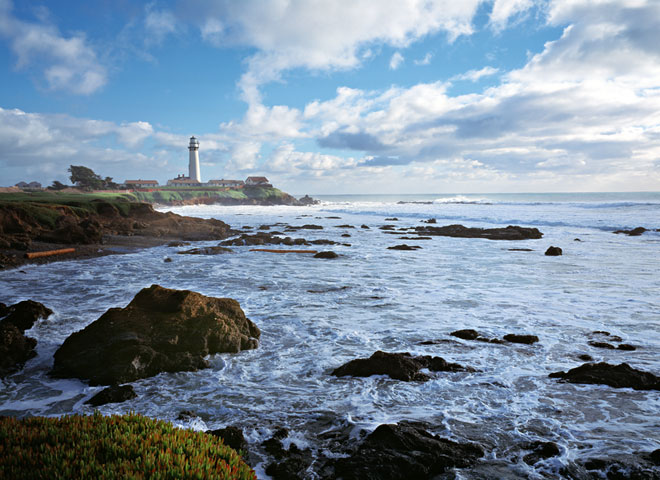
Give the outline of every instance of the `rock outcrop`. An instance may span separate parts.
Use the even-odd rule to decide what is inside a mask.
[[[120,403],[138,397],[131,385],[113,385],[104,389],[89,399],[84,403],[95,407],[111,403]]]
[[[546,250],[545,255],[548,256],[559,256],[563,255],[563,250],[559,247],[551,246]]]
[[[26,361],[36,356],[35,348],[37,343],[35,339],[26,336],[24,332],[32,327],[37,320],[50,316],[53,312],[42,304],[31,300],[26,300],[10,306],[0,303],[0,317],[4,317],[0,322],[0,379],[21,369]]]
[[[377,480],[430,479],[452,468],[466,468],[475,464],[477,460],[485,454],[479,445],[468,443],[458,443],[429,433],[425,424],[413,422],[400,422],[396,424],[382,424],[369,434],[353,454],[346,458],[340,458],[331,462],[334,473],[327,478],[341,478],[345,480]]]
[[[207,355],[226,352],[235,353],[242,350],[256,348],[260,334],[258,327],[247,318],[237,302],[233,299],[208,297],[188,290],[174,290],[153,285],[140,291],[126,308],[112,308],[84,329],[71,335],[55,353],[52,375],[56,377],[74,377],[89,381],[93,385],[108,385],[128,382],[166,372],[191,371],[208,367],[208,362],[203,358]]]
[[[427,225],[415,227],[415,231],[419,234],[430,236],[442,236],[466,238],[482,238],[494,240],[515,240],[538,239],[542,238],[543,234],[536,228],[529,228],[517,226],[508,226],[504,228],[493,228],[489,229],[477,228],[471,228],[460,225],[452,225],[437,227]]]
[[[331,374],[335,376],[349,376],[366,377],[374,375],[387,375],[394,379],[405,381],[426,381],[431,378],[426,374],[419,371],[426,367],[431,371],[447,371],[456,372],[460,371],[475,372],[473,368],[460,365],[456,363],[449,363],[440,357],[422,356],[413,356],[406,352],[400,353],[390,353],[378,351],[367,359],[355,359],[333,370]]]
[[[643,233],[647,231],[647,229],[643,227],[637,227],[631,230],[618,230],[613,232],[613,233],[618,234],[625,234],[629,236],[639,236],[643,234]]]
[[[612,365],[603,362],[601,363],[587,363],[566,372],[561,371],[552,373],[548,376],[551,378],[558,378],[566,382],[582,384],[601,384],[610,386],[616,388],[632,388],[636,390],[660,390],[660,377],[653,374],[635,369],[624,363],[617,365]]]

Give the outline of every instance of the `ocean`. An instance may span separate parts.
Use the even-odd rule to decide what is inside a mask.
[[[210,357],[211,368],[194,372],[164,374],[132,383],[139,398],[98,408],[105,414],[133,411],[199,430],[240,425],[257,457],[261,456],[259,444],[281,426],[291,431],[288,441],[328,456],[340,455],[326,439],[335,431],[354,439],[383,423],[411,420],[427,421],[431,432],[452,440],[479,443],[486,452],[480,471],[460,470],[446,478],[488,478],[488,471],[506,472],[506,478],[559,478],[561,470],[579,460],[625,456],[660,449],[660,396],[658,392],[564,383],[548,378],[549,373],[582,365],[577,355],[590,354],[596,362],[623,363],[660,376],[660,231],[660,192],[633,193],[426,195],[352,195],[318,196],[322,203],[309,207],[207,205],[166,208],[182,215],[217,218],[237,228],[279,224],[321,224],[321,230],[301,230],[289,236],[340,241],[346,245],[319,248],[340,254],[336,260],[319,260],[307,255],[250,252],[250,247],[232,247],[235,253],[215,256],[176,255],[178,248],[158,247],[120,255],[34,266],[0,272],[1,302],[10,304],[26,299],[38,300],[56,312],[26,333],[37,340],[38,356],[0,385],[0,415],[27,416],[93,412],[84,402],[101,389],[75,380],[57,380],[47,377],[54,352],[70,334],[86,326],[111,307],[124,307],[141,288],[154,284],[236,299],[262,332],[259,349]],[[477,372],[434,373],[428,382],[403,382],[380,376],[366,378],[334,377],[329,372],[351,359],[368,357],[377,350],[437,356],[475,368]],[[471,227],[523,226],[539,228],[543,239],[515,241],[438,237],[428,240],[403,240],[379,230],[379,226],[414,227],[434,217],[438,225],[460,224]],[[540,341],[533,345],[503,345],[461,340],[449,335],[451,331],[470,328],[495,339],[510,333],[538,335]],[[530,466],[521,460],[521,444],[537,440],[557,443],[561,454]],[[588,345],[591,340],[604,340],[596,331],[605,331],[638,348],[634,351],[608,350]],[[650,229],[637,238],[612,232],[640,226]],[[395,251],[386,247],[404,243],[423,247],[414,251]],[[543,254],[550,245],[562,248],[564,255],[552,258]],[[176,420],[182,410],[196,411],[195,419]],[[254,467],[262,479],[268,458]],[[219,242],[197,242],[191,246],[215,245]]]

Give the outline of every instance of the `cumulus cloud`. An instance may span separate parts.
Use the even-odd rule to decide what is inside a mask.
[[[462,74],[456,75],[450,78],[450,81],[467,81],[476,82],[480,80],[481,78],[494,75],[498,73],[499,69],[493,67],[487,66],[477,70],[471,70]]]
[[[400,52],[395,52],[390,59],[389,66],[390,70],[395,70],[399,68],[402,64],[403,64],[404,60],[403,54],[402,56]]]
[[[107,82],[107,69],[100,63],[94,50],[83,33],[79,33],[69,36],[62,35],[56,26],[46,22],[43,14],[40,23],[23,22],[12,14],[11,1],[3,0],[0,10],[0,34],[9,40],[10,46],[17,59],[16,66],[18,70],[32,69],[41,73],[48,89],[59,90],[81,95],[89,95],[101,89]]]
[[[527,11],[532,8],[534,4],[534,0],[495,0],[491,12],[489,19],[491,27],[497,32],[500,32],[506,28],[511,18],[515,17],[517,15]]]
[[[164,9],[159,10],[155,8],[155,1],[145,6],[145,12],[144,25],[146,33],[146,41],[147,45],[156,44],[161,44],[168,35],[178,33],[183,27],[171,11]]]
[[[340,0],[319,6],[318,2],[298,0],[288,2],[252,0],[237,2],[230,0],[197,0],[188,6],[194,9],[202,20],[199,26],[204,39],[218,46],[246,45],[258,49],[248,60],[248,69],[240,81],[245,100],[251,103],[260,101],[259,86],[280,79],[283,72],[296,68],[322,71],[354,68],[360,65],[363,52],[373,44],[383,44],[401,48],[426,35],[443,31],[451,42],[459,36],[473,33],[472,19],[482,0],[467,0],[460,2],[449,0],[383,0],[376,4],[369,0]]]
[[[424,57],[420,59],[414,60],[414,64],[418,66],[422,66],[429,65],[433,56],[432,52],[427,52]]]
[[[531,185],[584,189],[654,188],[660,178],[656,159],[660,156],[660,92],[660,52],[650,46],[660,44],[660,3],[637,0],[629,2],[557,2],[550,5],[548,21],[553,25],[565,25],[563,36],[549,43],[522,68],[506,73],[501,83],[478,94],[451,96],[443,82],[419,84],[409,88],[391,88],[378,95],[358,90],[338,91],[337,97],[327,102],[312,102],[304,112],[323,124],[316,130],[319,146],[359,151],[366,155],[361,164],[395,168],[410,166],[408,172],[432,171],[475,182],[487,177],[504,182],[527,181]],[[473,81],[500,72],[490,66],[452,78]]]

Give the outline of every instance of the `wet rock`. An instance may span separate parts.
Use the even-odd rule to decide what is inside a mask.
[[[334,241],[325,239],[316,239],[318,240],[313,240],[308,242],[309,244],[316,245],[336,245],[339,243]]]
[[[548,256],[559,256],[563,255],[562,249],[559,247],[551,246],[546,250],[545,255]]]
[[[338,256],[335,252],[329,251],[322,251],[324,252],[319,252],[314,255],[314,258],[325,259],[334,259],[338,258]]]
[[[346,238],[351,237],[351,235],[347,233],[343,234],[342,233],[341,237],[345,237]]]
[[[387,247],[387,249],[392,250],[396,250],[411,251],[420,249],[423,247],[414,245],[410,246],[406,244],[400,244],[402,245],[390,246],[392,247]]]
[[[610,386],[616,388],[632,388],[636,390],[660,390],[660,377],[653,374],[635,369],[624,363],[617,365],[612,365],[604,363],[587,363],[566,372],[561,371],[552,373],[548,376],[551,378],[558,378],[566,382],[584,384],[601,384]]]
[[[533,251],[533,249],[525,248],[511,248],[507,250],[510,251],[516,251],[529,252]]]
[[[396,424],[387,424],[381,425],[368,435],[353,454],[347,458],[340,458],[331,462],[335,472],[330,478],[341,478],[345,480],[359,480],[430,479],[452,468],[465,468],[474,465],[478,459],[484,455],[483,449],[476,444],[454,442],[432,434],[427,431],[427,425],[415,422],[400,422]]]
[[[190,242],[174,241],[167,244],[168,247],[181,247],[190,245]]]
[[[171,263],[173,261],[172,258],[168,257],[165,257],[163,261],[166,263]]]
[[[432,219],[422,220],[423,223],[432,224],[436,224],[437,222],[438,221],[434,218],[430,218]]]
[[[299,229],[315,230],[319,230],[323,229],[323,226],[312,224],[304,224],[306,225],[298,226],[289,226],[288,229],[301,230]]]
[[[593,361],[593,357],[591,355],[585,354],[581,354],[577,356],[578,359],[585,362],[589,362]]]
[[[198,416],[196,412],[191,410],[183,410],[178,414],[177,419],[179,421],[190,421],[196,418],[198,418]]]
[[[618,234],[625,234],[629,236],[639,236],[643,234],[643,233],[647,231],[647,229],[643,227],[638,227],[631,230],[618,230],[613,233]]]
[[[328,219],[340,219],[343,217],[335,216],[328,216],[324,218]]]
[[[460,225],[451,225],[442,227],[420,226],[414,228],[419,233],[431,236],[443,236],[465,238],[482,238],[494,240],[511,240],[540,239],[543,235],[538,229],[515,226],[508,226],[504,228],[493,228],[489,229],[475,228],[470,228]]]
[[[391,217],[389,218],[385,218],[385,221],[399,221],[399,219],[395,217]]]
[[[523,457],[523,461],[529,465],[532,465],[540,461],[553,457],[558,456],[561,452],[557,444],[553,442],[534,441],[523,445],[523,450],[531,450],[532,452],[527,454]]]
[[[463,330],[458,330],[450,333],[451,336],[453,336],[466,340],[476,340],[480,335],[476,330],[470,329],[461,329]]]
[[[258,230],[270,230],[271,226],[269,225],[262,225],[258,227]]]
[[[432,240],[432,237],[419,236],[415,237],[410,237],[405,236],[401,237],[398,237],[399,240]]]
[[[108,385],[128,382],[156,375],[162,372],[192,371],[209,366],[204,357],[210,354],[228,352],[233,353],[257,347],[260,334],[259,328],[246,317],[239,305],[234,299],[208,297],[192,291],[167,289],[157,285],[153,285],[140,291],[127,307],[110,309],[98,319],[82,330],[71,335],[55,353],[52,375],[59,378],[73,377],[88,381],[93,385]]]
[[[577,242],[581,242],[583,241],[579,238],[574,238],[574,241]]]
[[[628,344],[621,344],[617,346],[618,351],[619,350],[626,351],[635,351],[636,349],[636,347],[632,345]]]
[[[604,342],[593,341],[589,341],[588,344],[593,347],[597,348],[606,349],[614,349],[616,348],[612,345],[608,343]]]
[[[176,252],[177,254],[200,255],[216,255],[228,253],[233,253],[233,250],[229,248],[220,246],[211,246],[209,247],[205,247],[195,248],[183,251]]]
[[[20,370],[28,360],[36,356],[35,348],[37,343],[35,339],[26,336],[24,332],[32,327],[37,320],[50,316],[52,311],[40,303],[28,300],[9,306],[0,303],[0,317],[4,317],[0,322],[0,379]]]
[[[354,229],[355,227],[351,225],[347,224],[341,224],[343,225],[338,225],[335,227],[339,228],[343,228]]]
[[[370,229],[370,227],[368,225],[364,224],[360,226],[362,227],[360,228],[365,229]]]
[[[138,397],[131,385],[113,385],[103,390],[95,395],[84,403],[95,407],[111,403],[120,403]]]
[[[279,428],[274,434],[272,438],[262,443],[266,451],[277,460],[269,464],[266,469],[266,474],[270,476],[275,480],[301,480],[307,477],[307,471],[311,465],[314,459],[311,450],[307,449],[302,450],[292,442],[288,450],[283,447],[282,440],[290,434],[285,428]]]
[[[219,429],[207,431],[207,433],[222,439],[224,444],[232,448],[238,452],[242,452],[242,456],[246,457],[248,453],[248,444],[241,428],[234,426],[229,426]]]
[[[4,306],[4,314],[0,316],[4,316],[1,322],[4,323],[10,323],[16,326],[19,330],[24,331],[33,327],[37,320],[47,318],[54,312],[42,304],[31,300],[25,300],[8,307]]]
[[[595,458],[589,459],[581,463],[579,467],[575,468],[579,473],[575,472],[570,478],[605,478],[609,480],[656,480],[660,479],[660,470],[651,457],[652,454],[638,453],[640,454],[616,455],[611,458]]]
[[[539,341],[539,338],[535,335],[526,335],[512,334],[508,334],[503,337],[505,341],[513,343],[524,344],[530,345]]]
[[[406,352],[398,353],[390,353],[377,351],[369,359],[355,359],[333,370],[331,374],[338,377],[345,376],[367,377],[374,375],[387,375],[394,379],[405,381],[426,381],[431,378],[426,374],[419,371],[425,367],[432,371],[448,371],[455,372],[460,371],[475,372],[473,368],[447,362],[440,357],[422,356],[415,357]]]
[[[299,204],[304,205],[315,205],[321,203],[317,200],[307,195],[304,196],[298,199]]]

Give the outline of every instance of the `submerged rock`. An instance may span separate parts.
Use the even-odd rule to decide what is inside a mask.
[[[476,340],[480,335],[476,330],[470,329],[465,329],[461,330],[458,330],[450,333],[451,336],[453,336],[466,340]]]
[[[355,359],[333,370],[331,374],[338,377],[345,376],[367,377],[374,375],[387,375],[394,379],[405,381],[426,381],[431,378],[426,374],[419,371],[423,368],[427,368],[432,371],[450,371],[455,372],[459,371],[474,372],[473,368],[460,365],[456,363],[449,363],[440,357],[422,356],[413,356],[406,352],[398,353],[390,353],[378,351],[367,359]]]
[[[202,255],[215,255],[229,253],[233,253],[233,250],[229,248],[220,246],[211,246],[209,247],[205,247],[195,248],[183,251],[176,252],[179,254]]]
[[[415,231],[422,234],[433,236],[442,236],[466,238],[484,238],[494,240],[511,240],[540,239],[543,235],[538,229],[515,226],[508,226],[504,228],[493,228],[489,229],[475,228],[469,228],[462,225],[450,225],[442,227],[422,226],[415,227]]]
[[[314,255],[314,258],[325,259],[333,259],[338,258],[338,254],[332,251],[322,251],[324,252],[319,252]]]
[[[129,382],[164,372],[191,371],[208,367],[208,362],[204,359],[206,355],[225,352],[233,353],[257,347],[260,329],[246,317],[238,302],[232,299],[208,297],[188,290],[174,290],[153,285],[140,291],[127,307],[110,309],[98,319],[82,330],[71,335],[55,353],[52,375],[60,378],[73,377],[88,381],[93,385],[106,385]]]
[[[643,233],[647,231],[647,229],[643,227],[637,227],[631,230],[618,230],[613,232],[616,234],[625,234],[629,236],[639,236],[643,234]]]
[[[113,385],[103,390],[95,395],[84,403],[95,407],[111,403],[119,403],[138,397],[131,385]]]
[[[26,300],[10,306],[0,304],[0,317],[4,317],[0,322],[0,378],[19,371],[28,360],[36,356],[35,348],[37,343],[35,339],[25,336],[24,331],[31,329],[37,320],[50,316],[53,312],[42,304],[31,300]]]
[[[660,377],[653,374],[635,369],[624,363],[617,365],[612,365],[604,363],[587,363],[566,372],[561,371],[552,373],[548,376],[551,378],[558,378],[566,382],[582,384],[601,384],[610,386],[616,388],[632,388],[636,390],[660,390]]]
[[[523,457],[523,461],[529,465],[532,465],[542,460],[557,456],[561,453],[561,451],[557,444],[553,442],[534,441],[523,445],[523,449],[532,451]]]
[[[539,338],[535,335],[527,335],[511,334],[507,334],[502,338],[506,341],[513,343],[525,344],[529,345],[538,342]]]
[[[382,424],[369,434],[353,454],[347,458],[340,458],[331,462],[334,472],[329,478],[341,478],[345,480],[360,480],[429,479],[445,472],[451,468],[465,468],[474,465],[478,459],[484,455],[483,449],[475,444],[454,442],[429,433],[426,425],[414,422],[400,422],[396,424]]]
[[[387,249],[394,250],[401,250],[408,251],[421,249],[423,247],[414,245],[410,246],[406,244],[400,244],[402,245],[390,246],[392,247],[387,247]]]

